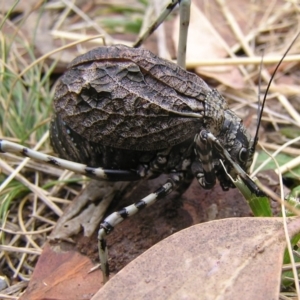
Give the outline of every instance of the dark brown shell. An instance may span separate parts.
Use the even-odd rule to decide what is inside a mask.
[[[147,50],[131,48],[121,45],[106,47],[99,47],[73,60],[65,74],[61,78],[56,89],[54,104],[55,111],[72,130],[89,141],[116,148],[147,151],[162,149],[176,145],[194,136],[201,128],[205,111],[205,102],[208,96],[212,91],[202,79],[195,75],[186,71],[174,64],[159,58]],[[212,106],[212,111],[223,111],[227,106],[224,100],[220,97]]]

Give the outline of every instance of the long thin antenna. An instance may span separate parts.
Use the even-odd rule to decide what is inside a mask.
[[[267,96],[272,82],[279,67],[295,42],[298,38],[300,34],[300,32],[298,32],[292,41],[292,42],[284,53],[284,54],[277,65],[268,83],[265,94],[263,99],[261,108],[258,120],[258,122],[255,135],[254,140],[253,146],[251,150],[254,152],[258,141],[258,133],[261,122],[263,112],[266,99]]]
[[[259,128],[261,116],[262,116],[261,111],[262,113],[262,102],[260,98],[261,91],[262,75],[261,77],[263,65],[264,53],[264,48],[262,51],[260,66],[259,69],[258,87],[258,101],[257,118],[257,128]],[[258,132],[256,132],[255,139],[255,146],[257,142],[257,136]]]

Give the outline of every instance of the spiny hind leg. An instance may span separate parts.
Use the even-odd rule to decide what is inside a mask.
[[[181,173],[174,173],[167,181],[167,182],[160,187],[154,192],[133,204],[123,208],[118,211],[111,214],[101,223],[99,232],[98,233],[98,245],[99,255],[103,276],[104,284],[108,279],[109,275],[108,256],[108,252],[105,237],[113,230],[116,225],[120,223],[127,218],[132,216],[137,213],[141,210],[153,204],[158,200],[163,198],[175,189],[182,183],[183,177]]]

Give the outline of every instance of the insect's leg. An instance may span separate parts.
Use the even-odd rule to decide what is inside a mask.
[[[138,172],[125,170],[108,170],[101,168],[96,168],[90,167],[86,165],[62,159],[39,152],[25,147],[21,145],[4,140],[0,140],[0,152],[9,152],[18,153],[26,157],[52,164],[64,169],[65,169],[87,176],[91,178],[98,179],[114,181],[128,181],[137,180],[141,178]]]
[[[171,1],[158,17],[150,26],[141,36],[139,36],[135,43],[133,45],[134,48],[137,48],[141,46],[144,42],[159,26],[166,18],[171,12],[174,8],[180,1],[181,0],[171,0]]]
[[[195,150],[201,162],[200,166],[194,173],[200,184],[203,188],[208,189],[212,188],[215,184],[216,180],[216,173],[214,169],[213,163],[212,150],[213,147],[218,150],[220,156],[235,169],[236,172],[252,192],[258,195],[260,191],[256,184],[250,178],[246,173],[237,163],[233,161],[228,151],[223,147],[218,139],[210,132],[206,130],[202,130],[195,138],[195,143],[196,145]],[[222,181],[223,186],[222,187],[226,189],[227,188],[226,183]],[[194,165],[198,165],[195,162]]]
[[[223,147],[218,139],[211,133],[205,130],[202,130],[199,135],[200,136],[200,140],[203,142],[207,141],[208,146],[209,145],[214,145],[214,148],[217,149],[220,155],[227,163],[231,165],[231,166],[252,193],[258,196],[265,196],[265,195],[259,188],[256,184],[241,167],[239,164],[234,161],[228,151]],[[214,176],[216,176],[215,174],[214,172]],[[226,169],[225,172],[227,172]]]
[[[197,156],[198,156],[201,163],[197,162],[193,164],[195,177],[197,178],[199,183],[203,188],[207,189],[211,189],[215,185],[216,181],[216,177],[213,164],[212,149],[212,145],[210,140],[208,139],[206,130],[202,130],[195,138],[195,146],[196,144],[195,151]]]
[[[228,173],[225,166],[224,165],[220,165],[222,166],[216,171],[216,176],[218,179],[220,185],[223,190],[223,191],[227,191],[231,188],[235,188],[236,187],[233,182],[228,175]]]
[[[169,193],[178,187],[181,182],[183,178],[182,174],[174,173],[168,181],[154,192],[137,202],[133,204],[123,208],[117,212],[115,212],[110,215],[101,223],[99,232],[98,233],[98,247],[99,255],[103,276],[104,284],[108,279],[109,275],[108,256],[108,252],[105,238],[114,228],[118,224],[124,220],[128,217],[130,217],[140,211],[140,210],[153,204],[158,200],[164,197]]]
[[[158,17],[150,26],[137,40],[133,45],[134,48],[140,47],[144,42],[159,26],[166,18],[171,12],[178,3],[180,4],[180,28],[179,32],[178,53],[177,64],[183,68],[185,68],[186,64],[186,53],[187,39],[188,29],[190,17],[190,10],[191,0],[172,0],[162,12]]]

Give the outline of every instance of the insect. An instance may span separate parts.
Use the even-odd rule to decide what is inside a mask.
[[[248,177],[247,172],[252,162],[257,140],[257,133],[253,139],[244,126],[242,120],[229,109],[225,100],[217,90],[211,88],[199,77],[168,61],[162,59],[146,50],[119,45],[97,48],[73,60],[58,84],[54,101],[54,115],[51,122],[51,142],[55,151],[61,158],[45,155],[19,145],[2,140],[0,144],[0,152],[18,152],[26,156],[45,161],[81,174],[102,180],[127,181],[156,177],[163,173],[170,174],[167,182],[141,200],[110,215],[101,223],[98,235],[99,245],[99,253],[104,280],[108,279],[109,273],[106,242],[105,238],[117,224],[160,199],[177,188],[188,178],[193,175],[204,189],[211,189],[218,180],[224,191],[234,186],[227,173],[234,179],[240,177],[247,187],[257,195],[263,194],[253,181]]]

